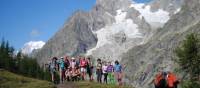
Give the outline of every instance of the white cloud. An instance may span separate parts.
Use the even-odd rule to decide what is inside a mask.
[[[34,49],[38,49],[42,48],[45,44],[45,42],[41,41],[31,41],[26,43],[25,43],[21,50],[23,54],[31,54]]]

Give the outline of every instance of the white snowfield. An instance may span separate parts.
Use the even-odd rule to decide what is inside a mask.
[[[125,34],[127,38],[136,38],[141,37],[139,38],[143,37],[141,33],[139,33],[138,25],[134,23],[133,22],[131,19],[126,19],[126,16],[127,12],[124,12],[120,9],[116,11],[117,13],[116,17],[115,15],[115,20],[116,22],[111,25],[106,26],[103,28],[95,32],[97,35],[98,41],[96,47],[93,48],[87,51],[87,55],[91,55],[92,53],[92,51],[96,50],[102,46],[106,44],[111,44],[113,43],[110,37],[111,37],[116,34],[120,32],[126,33]]]
[[[45,44],[45,42],[41,41],[32,41],[25,43],[22,49],[21,50],[23,54],[27,54],[27,55],[31,54],[34,49],[38,49],[42,48]]]
[[[160,23],[164,24],[170,19],[169,12],[165,11],[161,9],[157,10],[159,11],[153,12],[150,10],[150,6],[148,5],[146,5],[142,3],[134,3],[129,6],[131,9],[133,7],[141,13],[139,17],[141,18],[142,17],[146,18],[145,19],[149,24],[154,23]]]

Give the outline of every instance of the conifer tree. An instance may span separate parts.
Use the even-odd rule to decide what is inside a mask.
[[[175,52],[177,57],[178,57],[178,62],[182,70],[188,73],[190,80],[192,83],[193,88],[194,88],[194,84],[199,84],[200,78],[199,79],[200,75],[200,64],[199,66],[200,62],[200,40],[197,35],[197,34],[192,33],[192,34],[187,35],[185,40],[182,43],[176,50]]]

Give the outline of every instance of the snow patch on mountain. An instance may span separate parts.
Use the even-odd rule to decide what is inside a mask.
[[[141,33],[139,32],[138,25],[134,23],[133,22],[131,19],[126,19],[126,14],[128,13],[120,9],[116,11],[117,13],[116,17],[115,15],[115,20],[116,22],[111,25],[108,25],[95,32],[95,34],[97,34],[98,41],[96,47],[93,48],[87,51],[87,55],[91,55],[92,53],[92,51],[96,50],[102,46],[106,44],[111,44],[113,43],[112,36],[117,34],[117,33],[121,32],[125,33],[126,37],[129,38],[141,38],[143,37]]]
[[[33,50],[37,49],[41,49],[45,44],[45,42],[41,41],[31,41],[26,43],[25,43],[22,49],[21,50],[22,53],[27,55],[31,54]]]
[[[179,12],[180,12],[181,8],[179,8],[173,13],[175,14]]]
[[[134,3],[129,6],[131,9],[132,7],[139,11],[141,13],[139,17],[141,18],[144,17],[145,19],[149,24],[154,23],[159,23],[164,24],[170,19],[169,12],[165,11],[161,9],[160,9],[157,11],[153,12],[149,9],[151,8],[150,5],[146,5],[142,3]]]

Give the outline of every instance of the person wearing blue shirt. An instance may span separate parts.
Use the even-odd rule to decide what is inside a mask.
[[[64,81],[65,68],[64,62],[64,58],[62,56],[59,61],[58,59],[59,68],[60,74],[60,83],[63,83]]]
[[[115,61],[114,69],[115,77],[118,82],[118,83],[121,87],[122,83],[122,67],[119,63],[118,61]]]

